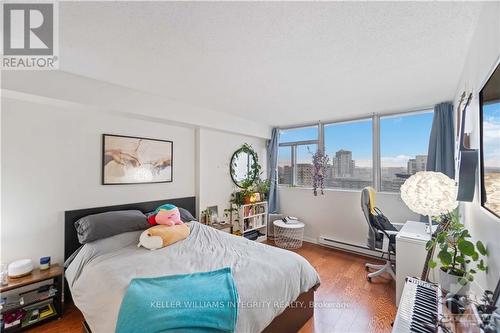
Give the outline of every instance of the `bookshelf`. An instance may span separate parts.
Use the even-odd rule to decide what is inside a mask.
[[[239,207],[239,212],[240,225],[242,229],[243,236],[261,243],[267,239],[268,209],[268,205],[267,201],[262,201],[260,202],[252,203],[243,205]]]

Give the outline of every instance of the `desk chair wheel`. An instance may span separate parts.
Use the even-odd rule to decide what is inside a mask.
[[[372,282],[371,277],[367,277],[368,282],[372,283],[370,282]],[[368,270],[368,269],[367,268],[367,270]]]

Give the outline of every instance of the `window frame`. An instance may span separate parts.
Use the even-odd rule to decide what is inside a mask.
[[[303,145],[316,144],[319,150],[325,151],[325,126],[360,121],[371,120],[372,124],[372,185],[377,192],[399,195],[400,191],[395,192],[391,191],[382,191],[382,181],[381,172],[382,168],[381,161],[381,132],[380,119],[388,117],[410,116],[425,113],[434,113],[433,107],[428,107],[415,110],[400,112],[385,113],[383,114],[374,113],[368,116],[364,116],[325,122],[321,122],[299,126],[282,127],[278,129],[282,131],[305,128],[312,127],[317,127],[318,131],[318,138],[314,140],[293,141],[279,142],[278,147],[291,147],[291,152],[292,184],[283,184],[279,183],[279,177],[276,177],[278,186],[289,187],[309,188],[302,185],[297,185],[296,180],[296,152],[297,146]],[[325,187],[325,190],[338,191],[347,191],[360,192],[361,189],[344,188],[336,187]]]
[[[302,185],[297,185],[296,178],[297,150],[297,146],[316,144],[319,147],[321,147],[320,142],[320,138],[322,135],[321,126],[320,122],[316,124],[300,126],[296,126],[278,129],[281,131],[306,128],[313,127],[317,127],[318,133],[318,138],[315,140],[307,140],[293,141],[289,141],[278,143],[278,147],[290,147],[291,151],[290,155],[291,157],[291,161],[292,177],[291,184],[283,184],[279,183],[279,173],[276,179],[278,186],[299,187],[308,188]],[[278,173],[278,170],[275,171]]]

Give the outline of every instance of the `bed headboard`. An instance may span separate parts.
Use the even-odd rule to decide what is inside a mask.
[[[145,213],[153,211],[159,206],[166,203],[169,203],[188,210],[192,215],[196,217],[196,197],[185,197],[183,198],[167,199],[161,200],[126,204],[93,208],[80,209],[78,210],[65,211],[65,228],[64,233],[65,237],[64,244],[64,260],[68,259],[74,251],[76,251],[81,245],[78,240],[77,233],[73,223],[79,219],[88,215],[101,213],[109,211],[128,210],[139,210]]]

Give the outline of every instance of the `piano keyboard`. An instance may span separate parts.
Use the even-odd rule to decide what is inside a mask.
[[[431,283],[425,282],[419,279],[408,277],[404,287],[395,322],[394,323],[392,333],[399,333],[413,332],[418,333],[425,333],[442,332],[442,330],[436,328],[436,319],[442,315],[441,294],[440,289],[435,285]]]

